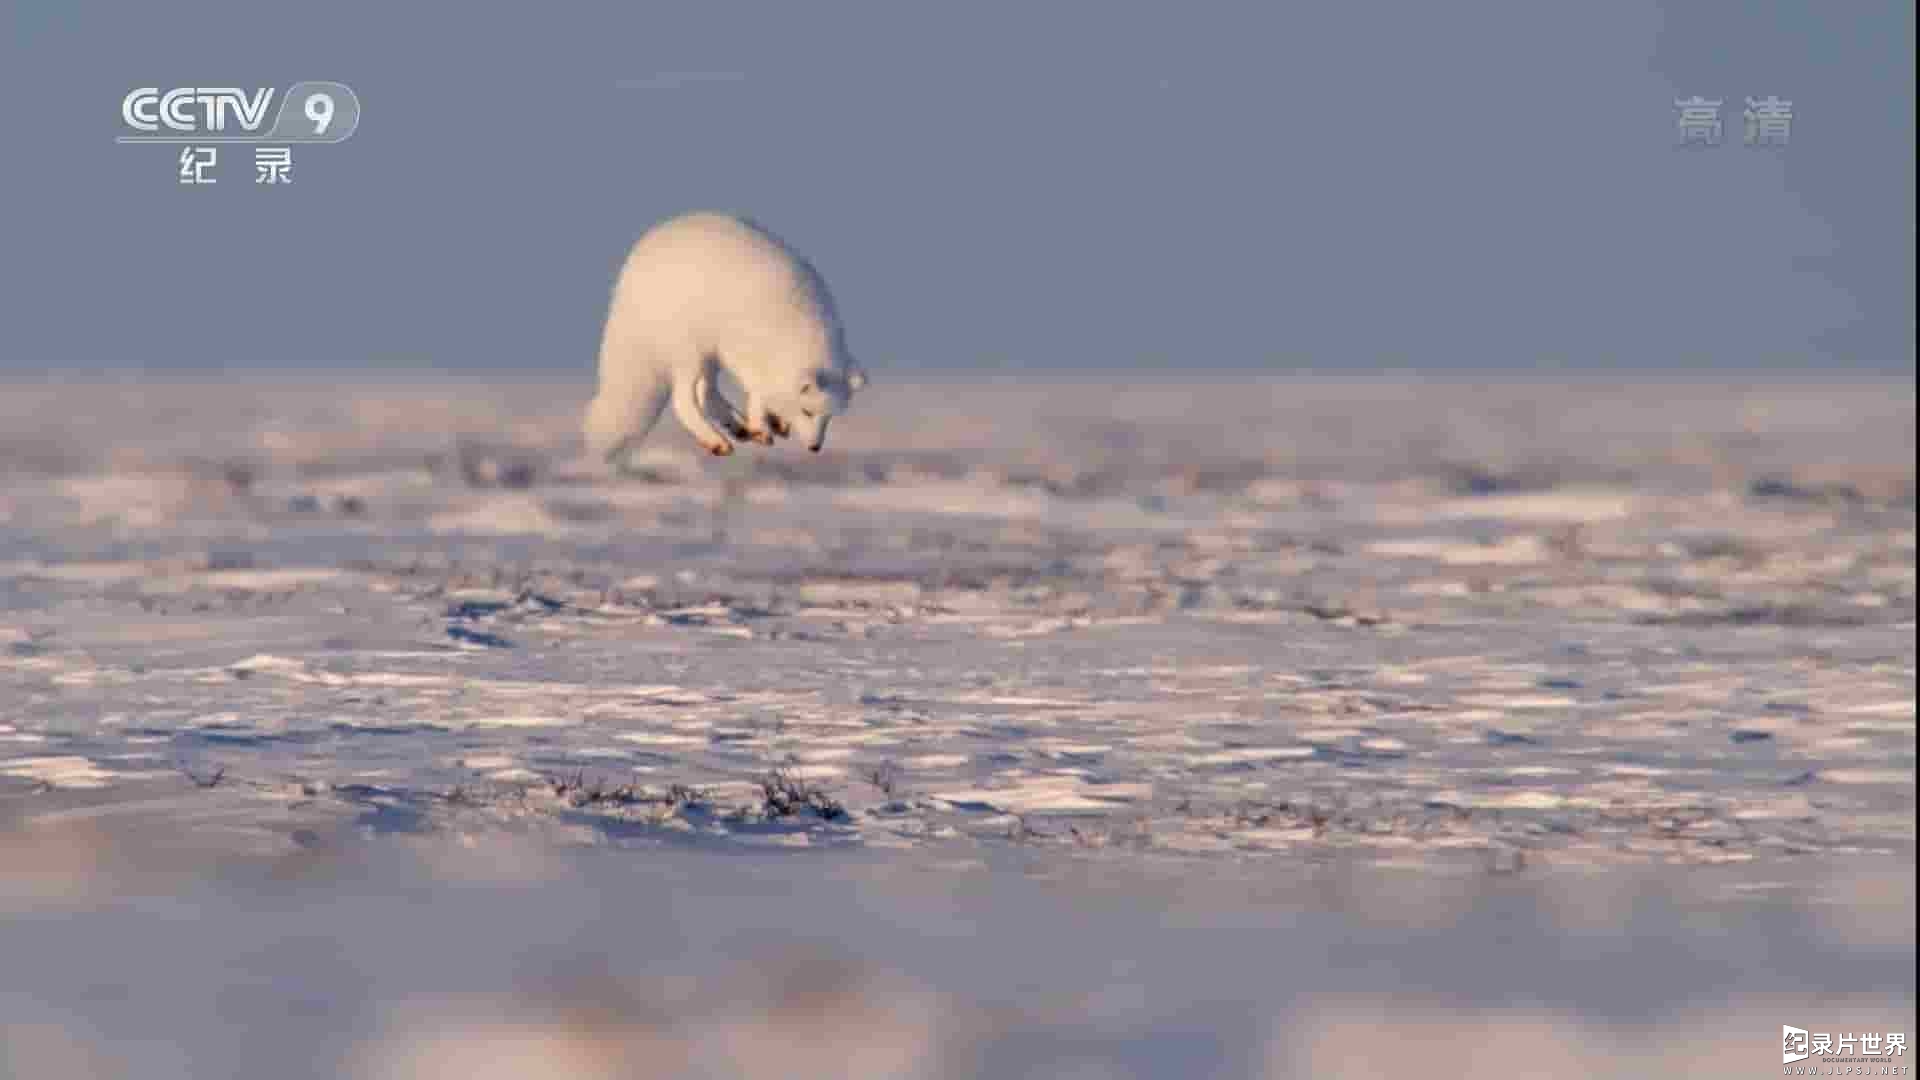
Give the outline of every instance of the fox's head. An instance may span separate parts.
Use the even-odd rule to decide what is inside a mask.
[[[847,411],[853,394],[867,385],[868,378],[863,368],[853,361],[839,367],[823,367],[804,371],[794,383],[768,396],[767,409],[788,425],[792,434],[814,452],[822,450],[830,419]]]

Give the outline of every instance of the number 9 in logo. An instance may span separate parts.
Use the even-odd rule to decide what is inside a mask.
[[[272,130],[263,141],[314,143],[331,143],[343,141],[357,130],[361,114],[360,102],[354,91],[343,82],[307,81],[292,84],[280,99],[280,110]]]
[[[307,96],[303,109],[304,115],[314,126],[312,134],[316,136],[324,135],[334,119],[335,105],[333,97],[329,94],[317,92]]]

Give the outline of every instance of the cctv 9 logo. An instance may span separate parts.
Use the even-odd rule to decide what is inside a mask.
[[[185,87],[164,91],[156,87],[136,88],[122,100],[122,117],[127,130],[117,141],[128,142],[230,141],[234,142],[331,143],[344,141],[357,129],[361,109],[356,93],[342,82],[297,82],[282,95],[271,127],[264,124],[275,89],[263,86],[251,92],[236,87]]]

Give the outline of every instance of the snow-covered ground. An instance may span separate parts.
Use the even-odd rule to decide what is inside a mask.
[[[0,1055],[20,1075],[1123,1075],[1583,1075],[1654,1066],[1770,1068],[1781,1023],[1913,1029],[1915,445],[1912,381],[1203,378],[1200,382],[878,377],[816,457],[790,444],[707,460],[670,420],[655,433],[648,476],[618,481],[579,457],[585,380],[484,375],[0,383]]]

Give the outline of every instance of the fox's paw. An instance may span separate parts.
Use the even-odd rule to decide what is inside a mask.
[[[791,425],[779,416],[769,413],[767,419],[772,432],[781,437],[788,437],[791,433]],[[771,445],[770,437],[766,442]]]
[[[726,427],[726,433],[737,439],[746,439],[754,437],[754,433],[746,427],[742,420],[735,418],[727,420]]]
[[[763,430],[757,431],[747,429],[740,433],[742,437],[765,446],[772,446],[775,438],[772,432]]]
[[[729,456],[733,451],[732,445],[724,441],[719,441],[708,444],[703,444],[703,448],[710,454],[714,456]]]

